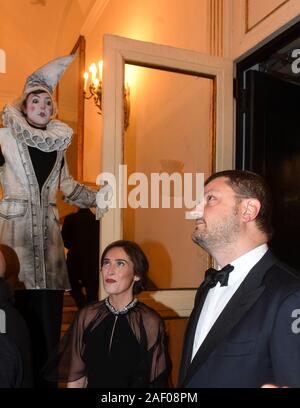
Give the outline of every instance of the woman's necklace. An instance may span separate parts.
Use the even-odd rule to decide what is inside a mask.
[[[108,309],[116,316],[125,314],[135,306],[138,301],[138,299],[134,298],[129,304],[122,309],[120,310],[116,309],[109,301],[109,300],[108,296],[105,300],[105,303]]]

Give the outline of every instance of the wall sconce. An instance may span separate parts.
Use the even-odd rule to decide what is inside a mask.
[[[102,60],[98,62],[98,69],[96,63],[92,63],[89,68],[89,72],[84,72],[84,98],[89,99],[93,98],[95,104],[98,109],[98,114],[102,115],[102,74],[103,62]],[[128,130],[127,129],[129,125],[130,107],[130,89],[128,84],[125,80],[124,91],[124,130]],[[89,95],[87,95],[87,87],[88,89]]]

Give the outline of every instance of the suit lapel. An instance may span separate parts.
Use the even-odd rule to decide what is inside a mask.
[[[196,354],[191,364],[188,367],[188,361],[190,361],[193,345],[195,332],[200,313],[206,297],[207,291],[205,291],[203,298],[200,298],[200,303],[190,328],[190,336],[188,346],[189,353],[186,355],[190,358],[185,362],[187,363],[185,371],[186,375],[181,385],[184,386],[194,374],[200,365],[204,362],[219,343],[225,339],[230,332],[238,323],[241,319],[262,294],[264,290],[264,286],[262,283],[263,278],[267,270],[275,263],[275,258],[269,250],[260,261],[254,266],[238,289],[232,297],[212,327]]]

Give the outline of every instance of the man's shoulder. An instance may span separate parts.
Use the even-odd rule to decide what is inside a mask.
[[[283,288],[298,289],[300,292],[300,272],[281,261],[275,258],[275,262],[269,269],[266,274],[265,281],[269,284],[273,286],[277,286]]]

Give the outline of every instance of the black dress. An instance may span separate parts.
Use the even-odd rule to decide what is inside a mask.
[[[85,307],[78,313],[70,328],[62,340],[58,354],[49,361],[45,371],[47,379],[65,382],[74,381],[85,376],[87,380],[87,387],[98,388],[132,388],[163,387],[167,386],[170,367],[166,344],[166,336],[162,318],[152,309],[140,302],[134,301],[121,313],[114,311],[107,299]]]

